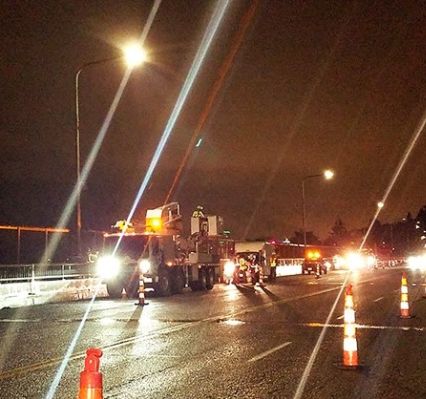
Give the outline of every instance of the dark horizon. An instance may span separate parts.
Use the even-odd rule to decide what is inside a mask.
[[[310,180],[306,186],[307,228],[324,239],[338,216],[350,228],[363,228],[372,217],[426,107],[426,85],[425,74],[426,12],[421,2],[411,1],[372,5],[366,1],[327,4],[310,1],[299,4],[270,1],[261,3],[207,123],[201,146],[194,149],[175,197],[187,218],[197,204],[203,204],[209,213],[222,215],[236,239],[242,236],[250,220],[249,238],[264,236],[289,237],[302,226],[300,185],[303,177],[331,167],[337,173],[333,181]],[[119,3],[94,2],[46,1],[37,5],[4,0],[0,6],[2,21],[0,29],[2,97],[2,115],[0,126],[3,148],[1,163],[0,224],[48,226],[56,224],[75,182],[74,74],[80,65],[119,54],[118,45],[139,36],[152,4],[123,1]],[[133,73],[82,196],[83,224],[84,229],[105,230],[117,220],[126,216],[187,72],[215,2],[163,1],[146,43],[152,62]],[[232,3],[154,175],[149,189],[140,204],[137,217],[143,218],[144,209],[161,205],[185,151],[219,67],[229,50],[240,20],[250,3],[241,1]],[[87,156],[124,71],[119,62],[86,69],[81,76],[81,145],[83,160]],[[378,219],[383,223],[397,221],[410,212],[415,215],[426,202],[426,140],[423,133]],[[68,226],[74,228],[74,215]]]

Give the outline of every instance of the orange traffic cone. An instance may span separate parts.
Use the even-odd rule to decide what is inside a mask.
[[[405,272],[402,273],[401,284],[401,292],[400,313],[400,318],[404,319],[408,319],[412,317],[410,314],[409,304],[408,299],[408,290],[407,277]]]
[[[348,285],[346,289],[345,296],[344,324],[343,358],[343,362],[342,366],[346,369],[355,369],[359,368],[359,363],[357,347],[355,315],[352,289],[352,285]]]
[[[78,399],[103,399],[103,388],[102,375],[99,371],[100,363],[100,358],[102,355],[101,349],[93,348],[89,348],[86,352],[85,365],[84,370],[80,374],[80,386]]]
[[[141,306],[148,305],[147,301],[146,303],[145,300],[145,291],[144,284],[143,275],[144,274],[140,273],[139,278],[138,301],[138,302],[135,304]]]

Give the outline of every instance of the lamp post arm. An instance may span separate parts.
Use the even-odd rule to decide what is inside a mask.
[[[115,56],[85,63],[79,67],[75,74],[75,124],[76,134],[75,138],[76,154],[76,175],[77,193],[76,216],[77,245],[78,254],[81,254],[81,232],[82,226],[81,203],[81,169],[80,146],[80,126],[79,93],[79,80],[81,72],[87,67],[108,62],[114,61],[123,58],[123,56]]]
[[[116,56],[102,59],[85,63],[80,66],[76,73],[76,75],[79,75],[83,69],[85,69],[90,66],[104,63],[113,61],[118,60],[123,58],[123,55],[119,55],[121,56]]]
[[[317,174],[313,175],[310,175],[306,176],[301,180],[304,181],[305,181],[309,179],[319,177],[323,177],[323,174]]]

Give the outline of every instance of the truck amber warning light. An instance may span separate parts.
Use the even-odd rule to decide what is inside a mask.
[[[149,233],[155,233],[160,232],[160,231],[162,227],[162,211],[159,207],[155,209],[148,209],[146,215],[146,231]]]
[[[317,260],[321,258],[321,255],[319,251],[315,250],[316,251],[309,251],[307,254],[307,258],[311,260]]]

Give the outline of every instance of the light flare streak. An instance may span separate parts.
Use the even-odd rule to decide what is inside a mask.
[[[60,365],[58,369],[47,393],[44,399],[52,399],[54,396],[63,374],[74,351],[76,345],[81,334],[83,328],[88,317],[96,297],[101,284],[99,283],[95,292],[91,300],[88,305],[84,315],[70,344],[65,355],[63,360]]]
[[[111,122],[128,82],[133,68],[128,67],[121,81],[118,89],[110,106],[107,114],[85,164],[80,177],[71,194],[62,213],[57,226],[64,226],[68,223],[81,191],[85,184],[98,154]],[[53,398],[65,370],[71,357],[80,336],[86,320],[92,308],[95,299],[96,299],[100,284],[99,284],[94,294],[92,299],[88,305],[83,318],[78,328],[56,373],[53,381],[45,397],[47,399]],[[151,28],[161,2],[161,0],[155,0],[139,40],[142,46]],[[48,260],[56,250],[60,240],[60,235],[54,235],[51,240],[50,243],[43,256],[43,260]]]
[[[350,272],[347,272],[345,279],[340,289],[324,324],[318,339],[308,361],[298,385],[293,399],[301,399],[308,379],[310,375],[311,371],[328,328],[331,323],[330,322],[342,294],[347,283],[349,279]]]
[[[325,323],[321,325],[322,329],[311,355],[300,380],[295,394],[293,399],[300,399],[302,396],[308,379],[322,343],[328,328],[333,326],[330,321],[346,285],[348,283],[350,272],[348,272],[336,298],[332,306]],[[426,124],[426,110],[422,116],[421,120],[414,132],[413,135],[393,176],[390,182],[381,201],[384,205],[399,176],[420,136]],[[376,210],[375,215],[366,233],[360,246],[360,250],[362,249],[382,208],[378,206]]]
[[[271,167],[264,179],[265,181],[262,187],[257,187],[260,193],[255,200],[254,209],[249,218],[243,233],[243,240],[247,239],[251,229],[262,206],[267,200],[270,191],[284,161],[290,145],[301,129],[305,120],[309,113],[309,109],[312,105],[319,89],[325,76],[333,62],[343,42],[347,29],[351,25],[352,16],[356,7],[355,1],[345,14],[338,34],[334,42],[327,55],[322,59],[318,69],[318,73],[313,79],[303,97],[300,106],[295,115],[290,127],[287,140],[281,147],[276,149],[277,156]]]
[[[177,170],[171,186],[163,203],[168,203],[173,195],[177,196],[178,186],[182,184],[184,168],[189,169],[188,162],[194,146],[197,148],[201,145],[202,133],[205,128],[213,108],[217,102],[219,95],[228,76],[232,69],[236,57],[246,36],[247,32],[260,5],[260,0],[253,0],[245,13],[241,19],[239,27],[233,38],[230,50],[218,70],[217,77],[209,92],[203,109],[199,117],[197,124],[194,129],[192,136],[188,144],[187,149]],[[201,139],[196,143],[197,138]],[[207,135],[205,131],[204,136]]]
[[[74,187],[57,224],[57,228],[62,227],[67,225],[77,201],[86,182],[96,159],[115,113],[133,70],[133,67],[128,67],[120,83],[119,87],[109,108],[106,116],[92,148],[89,154],[82,170],[80,179]],[[143,30],[140,36],[139,41],[142,47],[151,27],[162,0],[156,0],[153,5]],[[40,263],[47,263],[48,260],[56,250],[61,238],[58,234],[53,235]]]
[[[167,142],[184,105],[201,67],[203,63],[208,50],[220,24],[230,0],[220,0],[217,4],[206,30],[180,93],[153,156],[147,171],[138,191],[130,211],[126,219],[126,226],[130,222],[145,191],[157,165]],[[126,231],[124,228],[114,248],[113,254],[115,254],[119,246]]]
[[[425,127],[426,123],[426,111],[424,111],[420,122],[415,130],[407,147],[399,164],[398,165],[389,185],[388,186],[383,197],[379,203],[386,204],[386,201],[396,182],[411,153],[413,149]],[[375,214],[369,226],[360,246],[360,250],[363,248],[374,225],[380,213],[384,206],[377,206]]]

